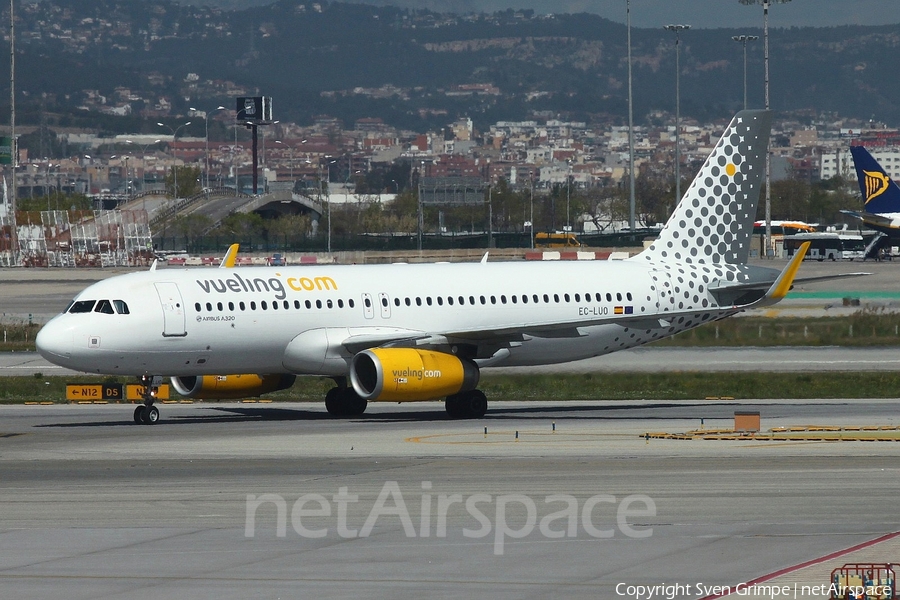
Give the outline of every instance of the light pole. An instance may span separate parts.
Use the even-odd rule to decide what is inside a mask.
[[[742,44],[743,50],[743,107],[745,111],[748,107],[747,94],[747,42],[755,41],[759,40],[759,36],[747,35],[740,35],[736,36],[731,36],[733,40]]]
[[[127,200],[125,201],[127,202],[131,200],[131,196],[129,184],[129,159],[132,157],[128,154],[123,156],[125,173],[125,191]]]
[[[690,30],[690,25],[676,24],[665,25],[663,29],[675,32],[676,66],[676,107],[675,130],[675,170],[676,188],[675,201],[676,205],[681,200],[680,183],[680,31]]]
[[[238,168],[237,163],[238,135],[238,123],[236,122],[234,126],[234,143],[232,157],[232,167],[234,179],[235,187],[235,197],[239,196],[239,191]]]
[[[173,176],[174,190],[173,199],[177,202],[178,195],[177,178],[177,153],[175,147],[175,142],[178,132],[183,128],[191,124],[191,120],[174,129],[171,127],[159,121],[157,125],[168,129],[172,132],[173,140],[172,138],[173,160],[174,163],[173,168]]]
[[[757,4],[762,4],[764,16],[764,86],[765,110],[768,111],[770,107],[769,84],[769,48],[768,25],[768,8],[771,3],[787,3],[791,0],[739,0],[739,2],[746,5]],[[765,232],[765,249],[766,257],[773,258],[774,254],[771,244],[771,205],[770,182],[770,154],[768,146],[766,153],[765,184],[766,195],[765,200],[765,219],[766,223]]]
[[[11,228],[10,227],[11,257],[10,264],[18,265],[19,248],[16,219],[17,201],[17,174],[16,169],[18,162],[18,152],[16,132],[15,73],[15,57],[16,53],[15,46],[15,23],[14,0],[10,0],[10,138],[11,162],[10,167],[12,184],[9,195],[10,204],[9,209]]]
[[[84,158],[86,159],[85,170],[87,180],[86,197],[93,202],[91,199],[92,188],[91,185],[91,176],[90,167],[92,163],[92,156],[88,154],[83,154]]]
[[[570,198],[571,176],[571,166],[569,161],[567,160],[567,198],[566,209],[567,207],[566,216],[566,232],[571,231],[570,218]]]
[[[141,155],[142,165],[142,192],[145,186],[146,157],[147,149],[151,146],[161,143],[162,139],[157,139],[152,142],[144,145],[138,144],[132,140],[126,140],[126,143],[138,146],[142,151]],[[135,176],[137,170],[135,166]]]
[[[46,193],[47,199],[47,209],[48,213],[51,210],[50,205],[51,196],[50,191],[50,170],[54,165],[48,161],[46,168],[45,181],[44,189]]]
[[[293,190],[293,146],[286,144],[283,141],[277,140],[274,143],[282,145],[288,148],[290,157],[289,160],[290,179],[292,183],[292,192]]]
[[[530,218],[529,222],[530,230],[530,249],[534,250],[534,204],[533,200],[534,184],[534,175],[532,170],[529,171],[530,193]]]
[[[332,250],[331,238],[332,238],[331,208],[330,195],[330,165],[334,164],[337,160],[330,160],[326,165],[326,174],[327,218],[327,252],[330,254]],[[326,156],[325,158],[330,158]]]
[[[266,133],[264,128],[262,138],[262,149],[261,158],[262,158],[261,162],[264,169],[265,169],[267,165],[266,158],[265,147]],[[281,122],[278,120],[270,122],[264,123],[270,125],[275,125]]]
[[[209,186],[209,133],[208,124],[209,118],[214,112],[227,109],[221,105],[208,112],[204,112],[205,116],[204,118],[205,122],[205,165],[206,169],[205,186],[208,190]],[[190,111],[198,112],[196,108],[190,107]]]
[[[635,226],[636,203],[635,194],[634,155],[633,108],[632,79],[631,27],[630,0],[626,0],[627,43],[628,63],[628,119],[629,127],[628,131],[629,143],[629,225],[633,236]]]

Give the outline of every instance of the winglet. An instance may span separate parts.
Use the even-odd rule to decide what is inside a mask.
[[[485,252],[481,260],[480,261],[482,264],[487,263],[488,259],[489,252]]]
[[[220,268],[233,268],[235,264],[239,247],[239,243],[235,243],[230,246],[222,260],[220,264]]]
[[[158,260],[159,259],[154,259],[153,262],[150,267],[149,271],[156,271]]]
[[[765,296],[765,300],[767,304],[773,304],[784,298],[790,290],[797,273],[803,260],[810,246],[811,242],[807,241],[802,244],[794,256],[767,292]]]

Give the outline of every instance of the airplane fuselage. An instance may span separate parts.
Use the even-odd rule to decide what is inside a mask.
[[[472,335],[478,361],[487,365],[528,365],[571,361],[636,346],[735,312],[733,306],[718,306],[703,282],[709,280],[708,267],[685,265],[675,271],[628,261],[593,261],[564,263],[501,263],[357,266],[348,265],[219,269],[164,269],[119,276],[90,286],[74,300],[84,309],[91,301],[123,301],[129,313],[98,312],[96,303],[89,311],[60,314],[45,329],[41,345],[67,367],[97,373],[125,375],[158,374],[181,376],[232,373],[292,373],[346,375],[352,353],[342,346],[346,340],[433,336],[449,333],[494,331],[501,335],[495,340],[483,334]],[[677,300],[671,290],[679,278],[693,290]],[[668,312],[681,314],[680,322],[665,322]],[[526,331],[516,339],[501,336],[506,331]],[[697,318],[684,318],[685,311],[697,310]]]

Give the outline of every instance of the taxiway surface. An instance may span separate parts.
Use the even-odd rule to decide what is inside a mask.
[[[801,424],[896,424],[896,400],[760,401],[495,403],[484,420],[448,421],[439,403],[372,406],[361,419],[333,420],[319,403],[280,405],[204,404],[162,406],[163,420],[156,426],[130,425],[130,406],[0,406],[0,595],[12,598],[422,598],[617,598],[616,586],[681,582],[732,585],[899,529],[900,443],[782,443],[644,440],[643,431],[673,431],[729,425],[735,410],[760,410],[765,428]]]
[[[897,425],[897,400],[495,403],[481,421],[448,421],[440,404],[371,406],[363,418],[334,420],[319,403],[264,405],[224,404],[165,405],[158,426],[133,426],[129,406],[0,406],[0,597],[5,598],[351,598],[623,598],[616,586],[678,583],[732,585],[900,530],[900,442],[797,442],[644,440],[642,432],[730,426],[735,410],[760,410],[764,428],[797,425]],[[874,370],[899,368],[896,349],[689,349],[652,347],[554,368],[559,370],[782,369]],[[106,277],[108,272],[6,270],[0,273],[0,316],[15,322],[48,319],[90,282]],[[841,307],[841,297],[868,296],[874,306],[894,310],[900,263],[804,264],[800,276],[865,269],[877,275],[809,286],[806,296],[780,306],[817,315],[857,309]],[[4,354],[0,373],[61,373],[26,353]],[[784,262],[759,263],[779,268]]]

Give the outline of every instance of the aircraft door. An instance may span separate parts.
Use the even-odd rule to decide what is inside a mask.
[[[381,312],[381,317],[384,319],[389,319],[391,315],[390,300],[389,296],[385,293],[379,293],[378,296]]]
[[[172,282],[157,282],[155,285],[163,311],[164,321],[163,337],[183,337],[187,335],[186,328],[186,319],[184,307],[181,295],[177,285]]]
[[[367,293],[363,293],[362,298],[364,311],[364,315],[366,319],[374,319],[374,307],[373,300],[371,294]]]

